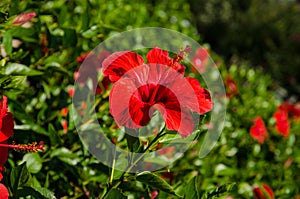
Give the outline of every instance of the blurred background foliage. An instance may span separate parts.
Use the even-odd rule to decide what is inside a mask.
[[[299,95],[300,93],[299,82],[300,72],[299,68],[300,62],[299,54],[300,50],[300,2],[293,0],[268,0],[264,1],[254,0],[245,1],[231,0],[212,0],[208,1],[200,0],[189,0],[191,10],[194,15],[193,20],[202,38],[202,41],[209,43],[214,51],[222,55],[227,63],[239,62],[247,62],[253,67],[262,67],[283,85],[288,90],[290,94]]]
[[[0,68],[0,95],[7,95],[9,99],[9,107],[15,118],[15,133],[11,140],[20,143],[28,143],[43,140],[46,146],[46,152],[26,155],[11,151],[5,170],[6,177],[2,181],[14,195],[18,192],[10,184],[10,178],[17,178],[10,171],[23,169],[22,162],[26,161],[27,175],[32,177],[31,187],[43,187],[51,192],[38,191],[38,198],[53,194],[58,198],[98,198],[106,191],[111,169],[96,160],[81,143],[73,123],[70,92],[74,83],[74,73],[80,66],[76,58],[89,51],[113,34],[134,28],[150,26],[168,28],[183,33],[205,45],[209,50],[212,57],[217,64],[224,80],[232,78],[235,90],[225,82],[226,90],[231,93],[227,103],[226,125],[218,144],[206,158],[200,159],[197,152],[201,145],[197,144],[187,151],[185,156],[169,167],[156,173],[168,182],[176,192],[189,198],[203,194],[223,198],[230,196],[234,198],[253,198],[253,187],[264,182],[272,188],[277,198],[295,198],[299,193],[300,153],[299,146],[300,122],[289,117],[291,126],[289,137],[284,138],[275,130],[273,114],[281,102],[293,95],[292,102],[296,102],[299,93],[300,31],[299,2],[278,0],[257,1],[217,0],[138,1],[122,0],[111,1],[99,0],[62,0],[32,1],[10,0],[0,2],[0,37],[1,43]],[[124,183],[111,196],[138,198],[151,198],[151,193],[159,188],[132,179]],[[264,119],[269,133],[269,138],[264,144],[260,144],[250,137],[249,130],[257,114]],[[31,27],[11,25],[16,15],[30,11],[36,12],[36,16],[31,21]],[[237,183],[237,189],[232,189],[230,193],[215,188],[232,182]],[[162,189],[156,198],[175,198],[166,189]],[[107,106],[105,110],[100,108],[99,117],[106,119],[109,113]],[[99,96],[103,101],[108,100],[108,93]],[[35,190],[24,190],[18,194],[25,195]],[[62,108],[68,108],[68,113],[62,112]],[[203,139],[204,132],[199,139]]]

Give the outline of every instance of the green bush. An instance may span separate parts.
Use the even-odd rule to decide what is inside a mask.
[[[289,106],[284,103],[285,110],[288,114],[289,134],[284,136],[275,128],[279,122],[275,119],[274,114],[283,102],[281,98],[285,89],[278,86],[277,82],[260,70],[251,68],[249,64],[233,64],[226,67],[222,59],[233,54],[252,60],[248,63],[256,64],[263,59],[268,59],[269,66],[276,68],[285,61],[292,64],[291,60],[282,60],[271,53],[286,52],[285,48],[291,50],[291,58],[296,51],[290,48],[291,42],[284,43],[283,38],[287,17],[273,23],[268,22],[277,14],[266,12],[271,16],[261,19],[269,26],[263,26],[275,32],[280,31],[273,39],[260,44],[270,46],[270,51],[260,50],[266,46],[249,51],[255,39],[247,36],[255,30],[263,31],[256,17],[247,22],[247,17],[235,18],[241,13],[234,13],[229,1],[224,1],[219,9],[223,14],[219,16],[203,15],[216,13],[209,4],[216,5],[218,1],[209,1],[200,19],[206,22],[207,27],[216,22],[222,16],[221,24],[229,27],[225,33],[219,30],[212,33],[220,42],[220,54],[210,53],[217,65],[225,83],[227,94],[226,102],[227,110],[224,130],[217,144],[205,158],[199,158],[198,153],[210,124],[208,122],[210,114],[201,117],[201,125],[194,144],[185,152],[184,156],[166,168],[153,172],[143,172],[136,174],[120,172],[105,165],[91,155],[80,139],[74,124],[74,110],[72,106],[74,79],[86,54],[100,43],[116,33],[140,27],[154,26],[168,28],[185,34],[199,41],[200,37],[192,23],[194,17],[190,10],[198,8],[182,0],[174,2],[164,1],[135,2],[126,0],[112,1],[81,0],[67,1],[12,1],[0,3],[0,38],[1,42],[0,67],[0,92],[3,100],[7,95],[9,109],[14,119],[14,134],[0,143],[0,172],[3,176],[0,185],[0,196],[4,196],[3,185],[7,188],[11,198],[143,198],[253,198],[255,187],[267,184],[273,191],[277,199],[299,197],[299,147],[299,106],[295,103]],[[106,126],[107,137],[113,141],[121,136],[118,144],[125,149],[140,150],[144,140],[120,135],[120,130],[115,128],[115,122],[110,114],[108,101],[111,85],[106,87],[102,81],[102,92],[96,99],[97,119]],[[251,136],[250,130],[257,115],[262,118],[269,136],[261,143]],[[256,12],[257,1],[245,4],[239,3],[234,4],[251,16]],[[1,101],[1,115],[0,135],[4,137],[4,129],[8,124],[3,122],[5,106]],[[186,64],[189,77],[199,77],[191,67],[191,64]],[[231,40],[239,40],[237,44],[243,44],[243,52],[231,45]],[[250,32],[242,32],[237,25],[239,20],[246,20],[241,22]],[[275,37],[284,48],[273,47]],[[156,141],[155,134],[151,138],[155,147],[160,148]],[[174,132],[165,131],[170,134],[167,140],[173,138]],[[9,150],[8,160],[6,156],[8,146],[17,150]],[[210,44],[203,45],[214,47],[215,43],[212,39]],[[297,27],[292,27],[289,33],[295,32]],[[231,36],[238,30],[239,37]],[[203,32],[204,41],[208,36]],[[295,57],[294,64],[299,63]],[[263,57],[256,57],[256,53]],[[294,18],[296,25],[298,19]]]

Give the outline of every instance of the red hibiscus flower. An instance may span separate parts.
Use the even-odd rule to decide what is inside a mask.
[[[250,135],[261,144],[263,144],[265,140],[266,138],[267,140],[268,136],[266,128],[264,123],[261,117],[259,116],[254,119],[254,123],[252,127],[250,129]]]
[[[300,117],[300,102],[299,102],[293,105],[292,115],[296,118],[299,119]]]
[[[209,53],[207,49],[205,48],[201,48],[197,49],[196,53],[192,58],[191,60],[193,65],[200,73],[204,73],[205,71],[205,65],[209,57]]]
[[[226,97],[230,98],[237,94],[238,94],[238,90],[236,81],[229,76],[227,76],[225,80],[226,92],[227,90],[226,95]]]
[[[293,104],[288,101],[286,102],[281,104],[278,108],[278,109],[286,112],[291,116],[295,118],[300,118],[300,105],[299,103]]]
[[[275,118],[276,124],[275,129],[276,127],[276,129],[282,136],[287,137],[289,134],[289,125],[288,116],[287,112],[279,109],[279,110],[276,111],[273,116]]]
[[[0,183],[0,199],[8,199],[9,198],[9,194],[8,190],[4,185]]]
[[[30,20],[36,16],[36,13],[34,12],[27,12],[25,13],[19,14],[15,20],[14,20],[13,24],[23,24],[30,21]]]
[[[201,87],[199,82],[195,79],[189,78],[184,78],[179,67],[174,67],[174,63],[170,63],[170,59],[165,51],[158,48],[154,48],[147,53],[148,64],[144,64],[143,58],[139,55],[133,52],[119,52],[115,53],[103,61],[103,73],[110,77],[111,81],[115,82],[112,88],[109,99],[110,103],[110,111],[118,125],[130,128],[138,128],[147,124],[150,120],[155,110],[157,110],[161,113],[166,124],[167,129],[178,131],[182,137],[185,137],[193,132],[194,126],[194,122],[191,115],[190,110],[202,114],[211,110],[213,105],[209,93]]]
[[[275,197],[273,192],[271,188],[266,184],[261,184],[263,185],[259,187],[255,187],[253,190],[254,194],[256,199],[274,199]]]
[[[0,144],[6,144],[7,139],[11,136],[13,135],[13,129],[14,125],[12,113],[8,112],[7,101],[7,97],[3,96],[1,101],[0,102]],[[8,148],[4,147],[0,147],[0,155],[1,153],[0,160],[0,182],[3,178],[2,173],[4,169],[4,164],[6,163],[8,156]],[[4,185],[0,183],[0,194],[1,198],[5,199],[9,197],[9,194],[7,189]]]
[[[14,124],[13,121],[13,117],[11,113],[9,111],[8,113],[7,101],[7,97],[5,96],[3,96],[1,101],[0,102],[0,142],[6,141],[11,135],[12,137]]]
[[[8,148],[4,147],[0,147],[0,155],[1,153],[0,162],[0,181],[1,181],[3,177],[2,174],[2,173],[4,169],[4,164],[6,163],[8,156]],[[7,142],[1,142],[0,144],[4,144]]]

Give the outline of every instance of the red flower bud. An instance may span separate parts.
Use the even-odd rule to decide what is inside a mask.
[[[253,189],[254,194],[256,199],[275,199],[274,194],[271,188],[267,185],[266,184],[262,184],[262,186],[256,187]]]
[[[25,12],[27,13],[23,13],[17,16],[17,17],[13,23],[14,24],[23,24],[30,21],[30,20],[36,16],[36,13],[34,12]]]

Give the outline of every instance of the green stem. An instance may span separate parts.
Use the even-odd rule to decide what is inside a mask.
[[[116,146],[114,149],[114,156],[112,164],[112,169],[110,178],[109,183],[112,184],[113,179],[114,175],[115,165],[116,160],[115,162],[116,158]]]
[[[114,188],[117,188],[123,181],[125,174],[130,172],[131,169],[144,157],[146,153],[150,148],[157,140],[165,135],[164,131],[166,127],[164,125],[164,127],[157,135],[149,144],[143,152],[143,154],[139,157],[130,165],[126,168],[125,172],[123,172],[121,176],[119,181],[113,186],[110,186],[112,184],[113,172],[114,168],[113,168],[108,189],[107,191],[102,198],[103,199],[107,198],[109,191]],[[113,165],[114,167],[115,157],[114,155]],[[115,152],[116,154],[116,149]]]

